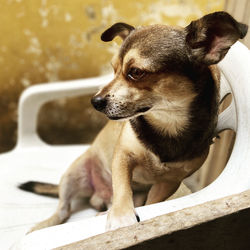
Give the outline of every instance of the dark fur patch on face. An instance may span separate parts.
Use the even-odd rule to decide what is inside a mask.
[[[199,95],[197,95],[192,103],[190,110],[190,121],[188,126],[176,136],[171,136],[167,134],[164,134],[157,130],[146,120],[144,116],[141,116],[130,120],[131,125],[140,141],[150,150],[160,158],[161,162],[170,162],[190,160],[201,155],[208,148],[212,141],[217,123],[218,103],[218,91],[215,84],[209,69],[204,69],[198,79],[196,84],[200,86]]]
[[[126,39],[122,45],[120,51],[120,55],[121,61],[130,49],[137,49],[141,57],[149,58],[151,63],[151,72],[163,72],[168,71],[183,72],[187,66],[189,60],[187,54],[185,42],[185,31],[180,29],[169,28],[168,26],[162,25],[153,25],[139,28],[134,30]]]

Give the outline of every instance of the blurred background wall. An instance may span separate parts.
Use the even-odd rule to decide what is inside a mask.
[[[1,36],[0,43],[0,152],[7,151],[14,147],[16,140],[17,104],[20,95],[25,88],[38,83],[46,83],[56,81],[89,77],[107,73],[110,69],[110,59],[118,47],[116,42],[104,43],[100,40],[100,35],[104,30],[115,22],[121,21],[129,23],[135,26],[158,23],[185,26],[192,20],[200,17],[207,13],[224,9],[224,0],[212,0],[208,1],[198,0],[144,0],[138,1],[128,0],[124,1],[104,0],[0,0],[0,32]],[[53,144],[70,143],[79,143],[92,141],[96,133],[105,123],[105,118],[93,110],[89,104],[89,98],[78,97],[73,99],[65,100],[65,99],[46,104],[42,109],[39,116],[38,129],[40,136],[46,141]]]

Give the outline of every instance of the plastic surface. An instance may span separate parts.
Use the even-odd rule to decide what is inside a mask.
[[[15,189],[18,183],[31,179],[57,183],[61,175],[75,157],[83,152],[87,147],[79,146],[51,147],[41,142],[35,132],[36,115],[41,104],[56,97],[86,93],[98,88],[99,80],[95,77],[90,88],[82,89],[81,84],[76,83],[76,88],[72,90],[74,84],[67,89],[61,89],[62,85],[52,84],[41,86],[42,90],[38,86],[32,87],[24,93],[21,99],[19,112],[20,116],[19,121],[20,125],[19,130],[18,145],[15,150],[7,154],[0,155],[0,183],[1,187],[0,208],[0,248],[4,249],[16,242],[12,249],[51,249],[101,233],[105,232],[105,225],[106,215],[84,219],[89,216],[94,215],[95,211],[88,209],[74,214],[67,223],[34,232],[17,241],[33,224],[51,215],[57,204],[57,200],[26,193]],[[250,160],[250,97],[250,51],[238,41],[219,65],[222,75],[221,98],[231,91],[234,97],[234,102],[219,116],[218,131],[227,128],[233,128],[236,132],[236,138],[232,154],[222,174],[209,186],[197,192],[181,198],[138,208],[136,210],[142,221],[164,214],[168,213],[241,192],[250,188],[250,170],[249,166]],[[107,82],[113,76],[108,76],[103,80]],[[32,88],[36,88],[33,93]],[[80,93],[77,88],[81,89]]]

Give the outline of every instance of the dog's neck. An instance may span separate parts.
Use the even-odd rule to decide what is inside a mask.
[[[130,120],[130,123],[139,140],[143,143],[146,148],[147,148],[155,154],[160,158],[161,162],[168,162],[177,160],[179,157],[179,151],[181,151],[172,145],[178,144],[178,136],[170,136],[167,132],[166,134],[166,129],[158,125],[154,126],[158,119],[154,121],[151,116],[149,120],[148,117],[142,116],[138,117]],[[171,132],[177,133],[176,128]]]
[[[169,162],[190,160],[201,155],[210,145],[214,136],[214,132],[216,127],[218,106],[218,91],[214,81],[210,72],[207,71],[198,81],[203,82],[203,87],[187,109],[181,109],[175,112],[167,110],[169,109],[167,107],[165,111],[148,113],[147,115],[143,116],[143,115],[130,120],[131,125],[138,138],[144,146],[160,158],[161,162]]]
[[[197,140],[198,141],[202,135],[202,133],[193,133],[193,131],[188,128],[181,131],[173,131],[177,133],[177,136],[170,135],[162,130],[163,129],[159,130],[158,124],[156,127],[144,116],[140,116],[129,121],[137,137],[144,145],[148,149],[152,152],[159,157],[161,162],[171,162],[189,160],[195,157],[200,155],[205,149],[202,145],[198,145]],[[204,144],[206,146],[210,144],[210,142]],[[194,145],[195,142],[197,145]],[[203,140],[203,138],[200,139]]]
[[[153,127],[154,127],[156,131],[163,136],[167,135],[171,137],[175,137],[188,126],[189,120],[189,105],[183,107],[169,110],[170,109],[162,109],[160,110],[158,109],[148,113],[144,116],[145,121]]]

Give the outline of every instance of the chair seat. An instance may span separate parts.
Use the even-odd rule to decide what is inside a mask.
[[[0,160],[0,174],[1,178],[0,187],[1,192],[0,201],[0,249],[8,249],[14,242],[20,238],[36,223],[52,215],[56,208],[58,203],[58,199],[42,196],[19,190],[17,186],[21,183],[31,180],[54,183],[59,183],[60,178],[65,171],[72,162],[74,160],[87,149],[88,146],[81,145],[77,146],[50,146],[36,147],[21,149],[23,148],[18,148],[8,153],[1,155]],[[86,204],[78,204],[77,209],[81,206],[81,211],[73,213],[69,220],[69,222],[78,220],[84,218],[95,216],[97,211],[91,208]]]

